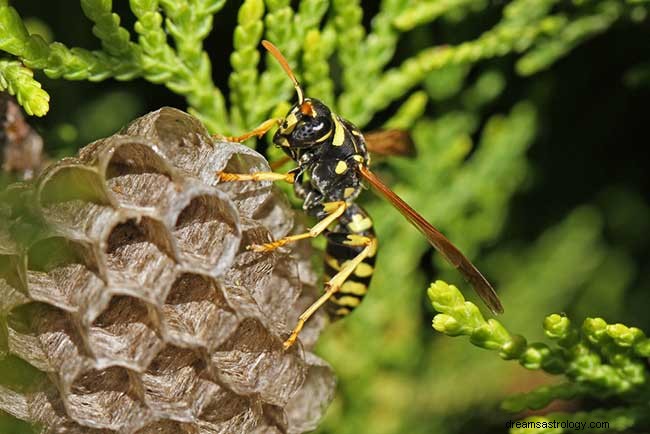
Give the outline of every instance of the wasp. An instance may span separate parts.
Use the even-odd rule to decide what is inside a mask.
[[[298,166],[286,173],[264,172],[241,174],[218,172],[220,182],[255,181],[283,181],[293,184],[295,193],[303,202],[303,210],[318,221],[308,232],[288,236],[265,244],[249,245],[248,249],[260,252],[267,252],[292,242],[324,235],[327,240],[325,255],[325,281],[323,294],[299,316],[297,323],[283,345],[286,350],[293,345],[307,320],[321,307],[325,306],[331,319],[337,319],[345,316],[358,306],[367,292],[374,269],[378,243],[372,220],[365,210],[355,202],[362,189],[362,181],[366,182],[403,214],[408,221],[419,230],[433,247],[468,280],[489,308],[496,314],[504,311],[492,286],[474,265],[440,232],[382,182],[369,168],[371,149],[391,153],[408,148],[400,144],[405,142],[403,133],[387,131],[364,136],[356,126],[334,113],[321,100],[306,97],[287,61],[276,47],[268,41],[261,41],[263,45],[279,63],[293,83],[298,99],[284,118],[269,119],[253,130],[240,136],[226,138],[232,141],[241,142],[256,136],[260,138],[273,128],[278,127],[273,137],[273,143],[282,149]],[[390,144],[394,138],[392,151]]]

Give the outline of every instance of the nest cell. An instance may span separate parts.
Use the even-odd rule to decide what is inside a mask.
[[[165,226],[159,221],[146,217],[128,219],[116,225],[111,229],[105,242],[105,250],[108,280],[111,285],[116,287],[133,288],[134,292],[149,297],[156,302],[161,301],[172,281],[176,263],[173,243],[170,235]]]
[[[238,224],[238,215],[231,202],[220,194],[204,194],[193,197],[185,207],[179,213],[174,226],[173,236],[184,260],[194,267],[216,276],[220,274],[229,267],[239,246],[241,236]]]
[[[205,362],[193,351],[172,346],[168,346],[159,353],[142,376],[145,403],[159,416],[164,416],[174,420],[189,422],[196,420],[202,409],[209,401],[211,396],[221,388],[215,383],[210,381]]]
[[[294,214],[288,200],[284,194],[282,194],[276,186],[272,186],[271,193],[268,197],[251,216],[254,219],[259,222],[270,231],[273,239],[278,239],[287,235],[294,226]]]
[[[336,386],[336,380],[331,369],[326,362],[310,353],[306,353],[305,359],[309,366],[306,379],[297,393],[292,396],[285,409],[292,431],[297,433],[310,432],[316,429],[327,408],[327,404],[333,399]]]
[[[85,352],[83,342],[69,317],[64,311],[44,303],[33,302],[13,309],[7,317],[9,348],[11,352],[42,371],[53,372],[59,372],[62,366],[66,365],[67,369],[72,370],[72,365],[83,364],[85,360]]]
[[[227,383],[234,392],[241,395],[248,395],[257,394],[264,403],[282,406],[286,405],[291,396],[300,388],[306,376],[307,370],[299,352],[299,347],[294,347],[288,351],[283,350],[281,339],[270,334],[260,322],[254,319],[247,319],[241,322],[237,330],[224,344],[211,354],[212,365],[220,380]]]
[[[215,170],[213,172],[214,180],[210,181],[213,185],[216,184],[218,189],[227,194],[235,204],[241,215],[245,217],[252,218],[257,214],[267,201],[273,190],[271,181],[254,182],[256,181],[244,182],[221,182],[217,184],[217,179]],[[262,171],[270,171],[268,164],[257,154],[242,146],[241,147],[230,144],[225,145],[217,144],[217,146],[222,146],[231,152],[221,170],[228,173],[237,173],[244,174]]]
[[[259,426],[263,416],[261,412],[261,406],[255,404],[253,400],[247,397],[238,395],[226,389],[221,389],[211,396],[211,401],[201,412],[198,424],[200,428],[199,433],[216,433],[220,434],[235,433],[248,433],[253,432],[256,427]]]
[[[167,338],[176,345],[187,347],[211,349],[221,344],[233,333],[237,326],[238,320],[235,314],[228,305],[216,281],[209,277],[185,272],[176,279],[162,308],[162,321]]]
[[[106,165],[105,176],[107,185],[113,196],[120,205],[143,208],[165,208],[168,201],[173,198],[174,186],[172,179],[172,171],[164,157],[157,152],[152,146],[134,142],[126,141],[115,146],[112,151],[112,155]]]
[[[128,370],[120,367],[112,367],[102,370],[89,370],[78,376],[71,385],[66,401],[66,407],[70,416],[78,423],[88,427],[126,432],[133,430],[152,418],[151,412],[143,405],[134,392],[137,388],[132,386],[131,375]]]
[[[42,207],[47,207],[54,204],[65,202],[75,201],[90,202],[98,204],[109,204],[102,178],[94,168],[90,167],[86,167],[74,164],[61,164],[56,166],[46,173],[39,185],[39,202]]]
[[[126,139],[112,147],[112,154],[105,168],[105,178],[108,180],[120,176],[131,174],[136,174],[153,173],[162,174],[171,180],[172,174],[170,166],[162,155],[154,149],[153,145],[148,145]]]
[[[88,332],[88,343],[95,358],[98,366],[118,365],[128,367],[141,373],[164,345],[158,335],[152,318],[154,309],[141,300],[133,297],[125,296],[113,296],[108,306],[93,322]]]
[[[270,275],[277,261],[279,253],[277,251],[269,252],[257,252],[247,249],[246,247],[253,244],[262,244],[272,241],[269,231],[262,226],[255,224],[252,220],[242,220],[242,238],[239,250],[231,267],[225,275],[225,281],[233,285],[246,287],[252,292],[266,288]]]
[[[62,237],[51,237],[40,241],[31,246],[28,255],[27,278],[29,295],[34,300],[41,301],[71,312],[76,311],[90,300],[96,299],[104,286],[103,281],[96,275],[97,265],[97,259],[91,246],[85,243],[72,241]]]

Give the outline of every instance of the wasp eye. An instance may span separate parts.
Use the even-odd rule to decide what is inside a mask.
[[[312,142],[322,137],[328,133],[331,125],[329,118],[322,116],[314,118],[306,118],[299,122],[294,130],[292,135],[295,140],[306,142]]]

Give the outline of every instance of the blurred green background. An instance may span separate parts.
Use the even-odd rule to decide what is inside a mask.
[[[611,323],[619,321],[650,331],[650,273],[650,161],[647,157],[650,89],[650,27],[643,8],[638,8],[636,19],[617,22],[605,31],[590,38],[548,68],[526,77],[516,73],[516,53],[466,66],[452,66],[429,73],[415,97],[425,102],[423,114],[411,129],[419,152],[415,159],[377,160],[375,170],[475,261],[495,285],[507,311],[500,319],[509,329],[534,339],[543,339],[541,320],[551,312],[567,312],[578,324],[585,316],[601,316]],[[435,255],[424,239],[386,204],[366,192],[361,201],[375,218],[381,246],[375,279],[363,304],[347,319],[331,326],[322,338],[317,352],[332,364],[339,378],[338,395],[318,433],[506,433],[505,422],[515,417],[497,409],[502,397],[556,381],[551,377],[504,361],[465,342],[437,335],[431,327],[433,313],[425,296],[429,282],[439,277],[456,284],[472,299],[468,286]],[[186,108],[183,98],[146,81],[92,83],[51,80],[39,75],[52,98],[50,114],[30,121],[44,137],[48,154],[54,158],[70,155],[89,141],[111,134],[133,118],[164,105]],[[497,1],[463,13],[448,14],[431,23],[405,31],[398,44],[394,64],[433,44],[456,44],[476,37],[499,21],[505,4]],[[41,32],[70,45],[94,49],[99,46],[77,1],[53,2],[22,0],[13,4]],[[239,2],[230,2],[215,18],[214,30],[205,44],[213,62],[213,77],[220,89],[227,89],[232,38]],[[366,129],[380,127],[403,100],[377,115]],[[363,1],[364,25],[369,26],[379,2]],[[114,2],[127,28],[134,24],[126,2]],[[557,403],[559,409],[589,408],[591,402]],[[0,432],[14,432],[13,423],[0,414]],[[561,5],[570,9],[588,1]]]

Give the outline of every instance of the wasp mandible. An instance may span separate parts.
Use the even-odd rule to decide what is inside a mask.
[[[299,99],[284,118],[269,119],[253,130],[241,136],[226,138],[239,143],[255,136],[261,137],[274,127],[278,126],[272,142],[284,151],[298,166],[287,173],[263,172],[249,174],[217,173],[221,182],[248,181],[283,181],[293,184],[296,195],[303,200],[303,209],[319,221],[308,232],[288,236],[266,244],[247,246],[252,250],[260,252],[270,251],[291,242],[323,235],[327,238],[324,293],[301,314],[291,334],[284,343],[285,350],[293,345],[305,323],[324,304],[331,318],[337,319],[347,315],[361,302],[366,293],[373,273],[378,244],[371,217],[355,201],[362,189],[362,179],[367,182],[405,216],[426,238],[435,249],[470,282],[475,290],[493,312],[502,313],[503,308],[492,286],[472,263],[441,233],[383,183],[369,168],[370,161],[369,148],[373,150],[373,143],[390,141],[391,132],[365,137],[356,126],[334,113],[320,100],[306,97],[287,61],[273,44],[266,40],[261,43],[278,61],[293,83]]]

